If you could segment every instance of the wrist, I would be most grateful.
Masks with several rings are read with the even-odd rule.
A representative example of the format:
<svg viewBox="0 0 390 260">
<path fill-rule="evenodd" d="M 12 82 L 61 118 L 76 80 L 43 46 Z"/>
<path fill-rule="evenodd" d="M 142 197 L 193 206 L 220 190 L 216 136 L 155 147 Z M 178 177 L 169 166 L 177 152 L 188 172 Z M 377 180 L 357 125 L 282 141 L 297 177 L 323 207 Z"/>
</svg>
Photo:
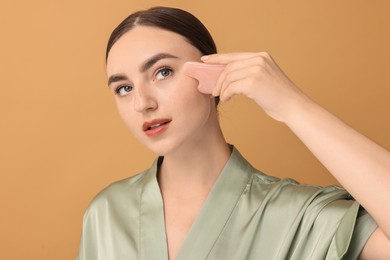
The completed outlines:
<svg viewBox="0 0 390 260">
<path fill-rule="evenodd" d="M 288 108 L 285 114 L 284 120 L 283 121 L 288 127 L 293 128 L 295 124 L 296 125 L 298 124 L 300 125 L 306 121 L 309 114 L 315 113 L 315 111 L 319 109 L 319 105 L 316 103 L 311 99 L 305 95 L 301 94 L 298 99 L 297 97 Z"/>
</svg>

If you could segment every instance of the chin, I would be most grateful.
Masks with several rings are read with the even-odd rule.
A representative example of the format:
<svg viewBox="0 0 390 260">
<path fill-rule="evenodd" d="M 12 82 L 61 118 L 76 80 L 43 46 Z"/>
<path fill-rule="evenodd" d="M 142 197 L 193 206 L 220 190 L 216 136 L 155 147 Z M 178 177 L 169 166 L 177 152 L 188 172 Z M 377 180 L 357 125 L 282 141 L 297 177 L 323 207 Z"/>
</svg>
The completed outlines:
<svg viewBox="0 0 390 260">
<path fill-rule="evenodd" d="M 183 142 L 183 140 L 178 140 L 177 138 L 171 139 L 173 138 L 164 138 L 160 140 L 155 140 L 152 142 L 147 142 L 143 144 L 152 152 L 158 156 L 166 156 L 175 154 L 179 155 L 182 153 L 186 153 L 185 151 L 188 145 L 188 143 L 187 142 Z M 185 137 L 184 140 L 186 140 Z"/>
<path fill-rule="evenodd" d="M 150 151 L 158 156 L 165 156 L 174 150 L 174 149 L 173 145 L 163 141 L 161 142 L 155 142 L 152 144 L 148 142 L 146 144 L 144 141 L 144 144 Z"/>
</svg>

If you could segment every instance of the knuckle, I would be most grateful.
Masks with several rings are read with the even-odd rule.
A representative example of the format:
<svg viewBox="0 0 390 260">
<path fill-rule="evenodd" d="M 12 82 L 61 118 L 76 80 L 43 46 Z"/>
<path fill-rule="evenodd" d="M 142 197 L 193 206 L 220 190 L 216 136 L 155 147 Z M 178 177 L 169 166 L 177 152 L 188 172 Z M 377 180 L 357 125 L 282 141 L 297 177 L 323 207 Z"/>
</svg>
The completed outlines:
<svg viewBox="0 0 390 260">
<path fill-rule="evenodd" d="M 255 86 L 257 81 L 256 78 L 252 77 L 250 78 L 248 78 L 246 84 L 250 86 Z"/>
<path fill-rule="evenodd" d="M 254 75 L 256 75 L 263 74 L 265 70 L 265 64 L 261 63 L 263 64 L 259 64 L 258 62 L 258 64 L 252 67 L 251 69 L 251 73 Z"/>
<path fill-rule="evenodd" d="M 232 71 L 234 68 L 234 63 L 230 62 L 232 63 L 228 63 L 225 67 L 221 75 L 226 75 L 227 73 L 227 71 Z"/>
<path fill-rule="evenodd" d="M 265 58 L 270 58 L 271 56 L 268 52 L 264 51 L 262 52 L 260 52 L 259 55 Z"/>
<path fill-rule="evenodd" d="M 266 58 L 262 56 L 258 56 L 254 59 L 256 59 L 256 62 L 257 66 L 262 67 L 266 64 Z"/>
</svg>

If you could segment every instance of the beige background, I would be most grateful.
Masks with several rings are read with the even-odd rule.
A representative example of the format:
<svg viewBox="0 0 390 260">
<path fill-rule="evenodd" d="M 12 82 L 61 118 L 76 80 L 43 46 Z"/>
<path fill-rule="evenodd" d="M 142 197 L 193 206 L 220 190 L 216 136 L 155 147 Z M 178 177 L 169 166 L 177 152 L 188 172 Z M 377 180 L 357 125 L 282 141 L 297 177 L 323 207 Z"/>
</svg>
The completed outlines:
<svg viewBox="0 0 390 260">
<path fill-rule="evenodd" d="M 155 156 L 137 143 L 119 119 L 112 97 L 106 86 L 104 67 L 104 53 L 106 42 L 112 29 L 130 12 L 156 5 L 169 5 L 185 8 L 200 18 L 213 34 L 221 52 L 240 51 L 269 51 L 292 79 L 314 99 L 351 125 L 388 149 L 390 148 L 390 90 L 389 66 L 390 54 L 390 5 L 388 1 L 337 0 L 303 1 L 248 0 L 234 1 L 189 1 L 73 0 L 63 1 L 41 0 L 2 1 L 0 12 L 0 71 L 1 75 L 0 114 L 0 259 L 74 259 L 78 245 L 83 213 L 89 202 L 98 191 L 113 181 L 133 175 L 149 166 Z M 285 126 L 270 119 L 249 100 L 239 97 L 220 107 L 222 124 L 227 137 L 256 167 L 270 174 L 282 177 L 289 176 L 303 182 L 325 185 L 337 183 Z"/>
</svg>

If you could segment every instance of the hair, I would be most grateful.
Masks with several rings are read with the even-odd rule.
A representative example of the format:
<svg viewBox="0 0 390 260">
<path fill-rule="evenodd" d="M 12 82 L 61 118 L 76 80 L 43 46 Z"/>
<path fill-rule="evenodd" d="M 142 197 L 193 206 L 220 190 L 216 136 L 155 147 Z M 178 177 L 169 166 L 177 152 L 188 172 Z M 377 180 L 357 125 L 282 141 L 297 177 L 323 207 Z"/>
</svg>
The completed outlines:
<svg viewBox="0 0 390 260">
<path fill-rule="evenodd" d="M 185 38 L 204 55 L 217 53 L 217 49 L 214 41 L 211 35 L 207 29 L 195 16 L 188 12 L 177 8 L 165 7 L 154 7 L 147 10 L 135 12 L 123 20 L 113 31 L 109 39 L 106 50 L 106 60 L 113 45 L 127 32 L 139 25 L 156 27 L 179 34 Z"/>
<path fill-rule="evenodd" d="M 130 15 L 121 22 L 112 32 L 107 45 L 106 52 L 106 61 L 107 61 L 109 53 L 114 44 L 127 32 L 137 26 L 148 26 L 155 27 L 176 33 L 182 36 L 192 45 L 200 51 L 202 55 L 207 55 L 217 53 L 217 49 L 214 41 L 211 35 L 205 26 L 201 22 L 200 20 L 190 13 L 181 9 L 169 7 L 155 7 L 142 11 L 138 11 Z M 216 104 L 220 103 L 217 96 L 215 99 Z"/>
</svg>

